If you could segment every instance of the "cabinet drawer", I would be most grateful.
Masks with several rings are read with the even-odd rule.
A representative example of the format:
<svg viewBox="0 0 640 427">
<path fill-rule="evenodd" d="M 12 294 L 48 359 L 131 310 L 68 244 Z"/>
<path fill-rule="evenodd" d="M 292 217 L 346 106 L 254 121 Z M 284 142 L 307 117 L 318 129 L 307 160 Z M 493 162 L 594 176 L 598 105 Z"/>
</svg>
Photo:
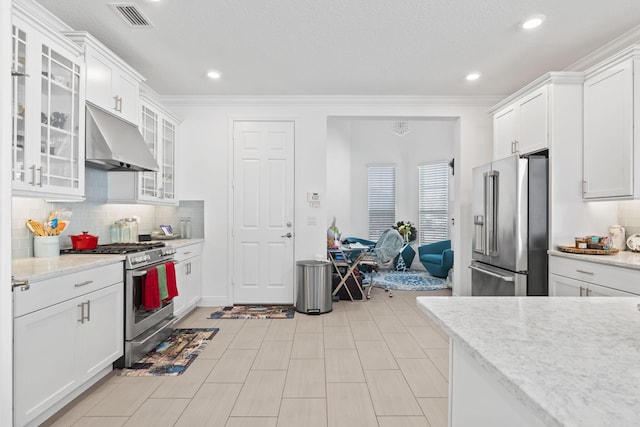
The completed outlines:
<svg viewBox="0 0 640 427">
<path fill-rule="evenodd" d="M 550 256 L 549 259 L 549 272 L 558 275 L 630 293 L 640 295 L 640 270 L 631 269 L 579 260 Z"/>
<path fill-rule="evenodd" d="M 175 255 L 175 261 L 178 262 L 182 261 L 186 259 L 201 255 L 202 249 L 202 244 L 196 244 L 185 246 L 177 249 Z"/>
<path fill-rule="evenodd" d="M 30 289 L 23 291 L 17 289 L 13 292 L 14 312 L 14 317 L 18 317 L 67 300 L 101 289 L 119 282 L 123 282 L 124 276 L 123 262 L 116 263 L 79 272 L 60 276 L 52 279 L 30 283 Z"/>
</svg>

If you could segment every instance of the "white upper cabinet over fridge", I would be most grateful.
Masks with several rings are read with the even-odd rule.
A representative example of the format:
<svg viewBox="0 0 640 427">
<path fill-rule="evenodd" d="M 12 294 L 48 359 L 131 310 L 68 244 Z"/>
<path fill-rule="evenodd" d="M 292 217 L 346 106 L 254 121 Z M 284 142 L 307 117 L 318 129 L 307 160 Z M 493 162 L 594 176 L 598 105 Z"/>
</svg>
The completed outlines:
<svg viewBox="0 0 640 427">
<path fill-rule="evenodd" d="M 548 147 L 548 101 L 547 86 L 541 86 L 525 94 L 507 106 L 494 113 L 494 161 L 517 153 L 524 154 L 542 150 Z"/>
<path fill-rule="evenodd" d="M 640 166 L 640 107 L 640 46 L 634 46 L 597 65 L 586 71 L 586 77 L 584 85 L 584 134 L 583 169 L 583 199 L 628 199 L 640 197 L 640 173 L 633 171 Z"/>
<path fill-rule="evenodd" d="M 19 2 L 14 2 L 12 18 L 12 165 L 11 167 L 13 195 L 36 197 L 58 197 L 81 200 L 84 196 L 84 102 L 83 67 L 80 49 L 56 31 L 47 27 Z"/>
<path fill-rule="evenodd" d="M 138 124 L 140 83 L 145 79 L 127 64 L 87 32 L 65 32 L 65 35 L 83 47 L 84 51 L 87 70 L 86 75 L 86 100 L 134 124 Z"/>
</svg>

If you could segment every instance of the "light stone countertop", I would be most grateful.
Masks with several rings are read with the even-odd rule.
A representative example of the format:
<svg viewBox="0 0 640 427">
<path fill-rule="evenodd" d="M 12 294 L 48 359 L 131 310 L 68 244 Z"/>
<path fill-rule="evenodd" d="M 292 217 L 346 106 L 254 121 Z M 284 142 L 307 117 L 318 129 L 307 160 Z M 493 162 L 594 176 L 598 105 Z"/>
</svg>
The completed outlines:
<svg viewBox="0 0 640 427">
<path fill-rule="evenodd" d="M 35 282 L 53 278 L 63 275 L 87 270 L 98 267 L 124 261 L 124 255 L 71 254 L 54 257 L 40 258 L 25 258 L 17 259 L 12 261 L 12 275 L 17 279 L 27 279 L 31 282 Z"/>
<path fill-rule="evenodd" d="M 37 258 L 36 257 L 16 259 L 12 261 L 12 275 L 17 279 L 27 279 L 31 282 L 35 282 L 45 280 L 63 275 L 82 271 L 123 261 L 125 257 L 121 255 L 83 254 L 66 254 L 57 257 Z M 197 239 L 186 239 L 163 240 L 161 241 L 176 248 L 204 242 L 204 239 L 195 238 Z"/>
<path fill-rule="evenodd" d="M 533 411 L 548 426 L 619 427 L 640 425 L 640 312 L 638 308 L 640 298 L 625 297 L 417 297 L 418 306 L 464 348 L 516 398 Z"/>
<path fill-rule="evenodd" d="M 558 250 L 548 250 L 548 255 L 574 259 L 584 261 L 632 269 L 640 270 L 640 252 L 623 251 L 610 255 L 599 255 L 577 254 L 565 252 Z"/>
</svg>

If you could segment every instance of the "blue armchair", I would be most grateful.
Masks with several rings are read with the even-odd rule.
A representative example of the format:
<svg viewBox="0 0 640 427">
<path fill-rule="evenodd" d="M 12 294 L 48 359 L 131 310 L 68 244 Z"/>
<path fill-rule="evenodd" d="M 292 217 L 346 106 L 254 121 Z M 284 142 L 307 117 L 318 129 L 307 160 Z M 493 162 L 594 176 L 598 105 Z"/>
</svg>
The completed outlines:
<svg viewBox="0 0 640 427">
<path fill-rule="evenodd" d="M 451 240 L 445 240 L 421 246 L 418 249 L 419 255 L 419 259 L 429 273 L 433 276 L 444 278 L 448 276 L 448 271 L 453 267 L 454 253 L 451 247 Z"/>
</svg>

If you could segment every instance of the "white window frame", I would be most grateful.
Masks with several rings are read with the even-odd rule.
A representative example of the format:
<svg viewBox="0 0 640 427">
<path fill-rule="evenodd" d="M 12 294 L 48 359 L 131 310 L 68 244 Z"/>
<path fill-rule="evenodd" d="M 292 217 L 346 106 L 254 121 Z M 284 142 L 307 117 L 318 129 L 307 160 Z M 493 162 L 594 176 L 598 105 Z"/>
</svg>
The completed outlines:
<svg viewBox="0 0 640 427">
<path fill-rule="evenodd" d="M 395 225 L 396 221 L 397 175 L 395 164 L 369 164 L 367 168 L 368 202 L 367 210 L 368 212 L 368 237 L 370 240 L 377 241 L 381 233 Z"/>
<path fill-rule="evenodd" d="M 419 245 L 421 245 L 449 239 L 449 225 L 448 221 L 449 215 L 449 160 L 445 160 L 420 164 L 418 168 L 418 223 Z"/>
</svg>

